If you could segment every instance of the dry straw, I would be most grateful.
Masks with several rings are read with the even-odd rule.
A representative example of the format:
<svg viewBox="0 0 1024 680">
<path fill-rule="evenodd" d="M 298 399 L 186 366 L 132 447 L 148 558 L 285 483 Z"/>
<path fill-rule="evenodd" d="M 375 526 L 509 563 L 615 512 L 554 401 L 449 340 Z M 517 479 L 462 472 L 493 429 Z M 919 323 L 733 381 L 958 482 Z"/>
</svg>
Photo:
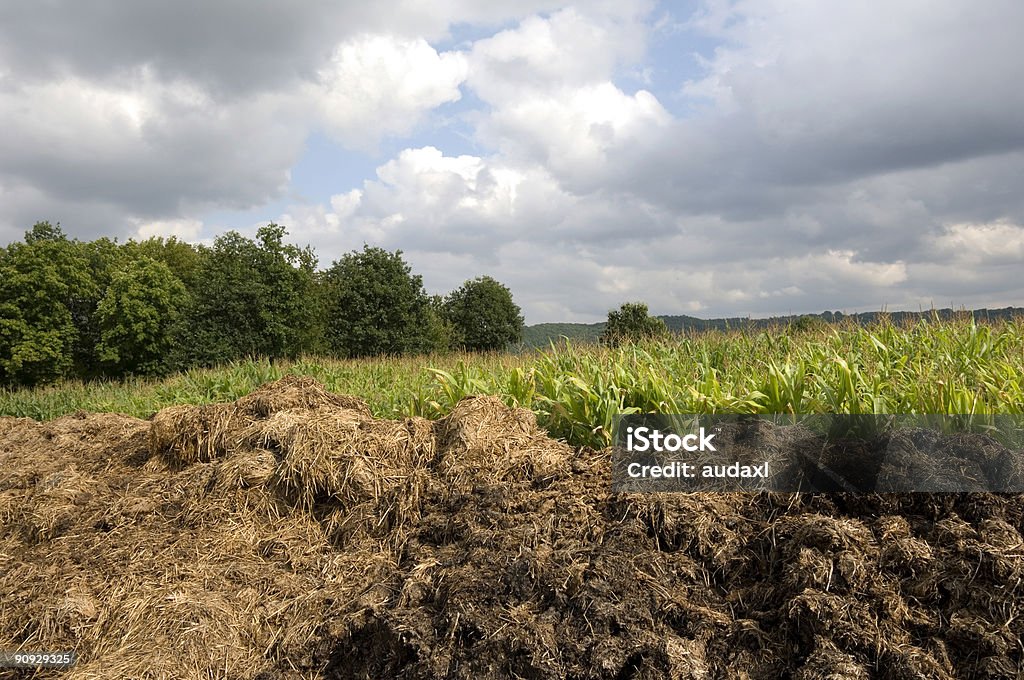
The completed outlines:
<svg viewBox="0 0 1024 680">
<path fill-rule="evenodd" d="M 455 488 L 468 489 L 477 483 L 497 484 L 513 479 L 529 479 L 542 480 L 567 473 L 572 450 L 568 446 L 553 441 L 538 428 L 535 415 L 526 409 L 508 407 L 498 398 L 487 396 L 465 398 L 457 404 L 451 414 L 437 422 L 436 427 L 439 444 L 444 453 L 439 462 L 438 472 L 450 479 Z"/>
<path fill-rule="evenodd" d="M 0 418 L 0 649 L 75 649 L 81 661 L 61 678 L 165 678 L 484 677 L 738 677 L 867 678 L 883 671 L 892 678 L 1020 677 L 1022 668 L 1024 549 L 1024 501 L 1018 496 L 968 495 L 611 494 L 609 451 L 573 450 L 540 432 L 532 414 L 487 397 L 464 399 L 441 421 L 373 419 L 361 400 L 333 395 L 310 379 L 286 378 L 231 404 L 166 408 L 149 422 L 123 416 L 78 414 L 47 423 Z"/>
</svg>

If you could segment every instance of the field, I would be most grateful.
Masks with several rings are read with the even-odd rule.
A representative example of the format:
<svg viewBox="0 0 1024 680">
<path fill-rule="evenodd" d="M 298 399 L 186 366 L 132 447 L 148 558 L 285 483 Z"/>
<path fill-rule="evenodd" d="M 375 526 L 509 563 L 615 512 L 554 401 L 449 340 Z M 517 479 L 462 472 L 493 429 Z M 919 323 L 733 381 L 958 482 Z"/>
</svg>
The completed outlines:
<svg viewBox="0 0 1024 680">
<path fill-rule="evenodd" d="M 336 361 L 311 358 L 295 362 L 250 361 L 215 369 L 196 369 L 169 379 L 110 383 L 65 383 L 49 388 L 0 392 L 0 414 L 44 420 L 75 412 L 117 412 L 146 419 L 165 406 L 233 401 L 269 381 L 288 375 L 313 376 L 333 392 L 357 395 L 366 400 L 375 416 L 386 418 L 417 416 L 435 419 L 448 413 L 462 397 L 472 394 L 494 394 L 508 405 L 534 410 L 541 425 L 553 436 L 575 445 L 607 445 L 613 415 L 627 412 L 708 413 L 1022 413 L 1024 403 L 1024 321 L 985 325 L 963 319 L 901 326 L 882 323 L 874 326 L 821 327 L 788 335 L 784 330 L 746 333 L 709 332 L 658 343 L 610 349 L 591 345 L 575 346 L 565 343 L 540 353 L 451 355 Z"/>
<path fill-rule="evenodd" d="M 957 321 L 903 327 L 819 328 L 793 333 L 713 333 L 621 348 L 559 346 L 538 354 L 418 357 L 358 361 L 249 362 L 152 381 L 58 386 L 0 394 L 0 425 L 0 649 L 77 652 L 80 660 L 71 671 L 9 671 L 10 677 L 110 678 L 803 678 L 1018 678 L 1024 671 L 1024 498 L 1019 494 L 611 494 L 608 427 L 621 412 L 1021 413 L 1024 408 L 1024 323 L 984 325 Z"/>
</svg>

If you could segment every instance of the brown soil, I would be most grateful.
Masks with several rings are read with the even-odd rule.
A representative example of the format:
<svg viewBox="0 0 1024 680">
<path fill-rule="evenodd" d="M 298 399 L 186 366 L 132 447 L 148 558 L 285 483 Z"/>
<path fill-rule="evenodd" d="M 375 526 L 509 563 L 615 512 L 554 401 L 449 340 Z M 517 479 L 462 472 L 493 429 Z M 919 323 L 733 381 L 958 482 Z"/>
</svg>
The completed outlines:
<svg viewBox="0 0 1024 680">
<path fill-rule="evenodd" d="M 1024 496 L 984 494 L 611 494 L 609 452 L 576 451 L 543 435 L 531 414 L 482 396 L 465 401 L 441 422 L 373 420 L 362 401 L 330 394 L 308 379 L 287 378 L 229 405 L 165 409 L 150 422 L 112 414 L 76 414 L 46 423 L 0 417 L 0 650 L 77 651 L 80 660 L 71 671 L 0 671 L 0 677 L 125 678 L 803 678 L 1018 678 L 1024 674 Z"/>
</svg>

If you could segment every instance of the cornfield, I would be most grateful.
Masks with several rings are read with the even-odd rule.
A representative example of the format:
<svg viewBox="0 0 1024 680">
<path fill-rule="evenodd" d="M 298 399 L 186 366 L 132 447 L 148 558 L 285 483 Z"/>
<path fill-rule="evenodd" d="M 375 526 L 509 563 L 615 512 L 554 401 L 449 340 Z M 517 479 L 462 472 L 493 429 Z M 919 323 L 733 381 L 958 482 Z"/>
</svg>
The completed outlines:
<svg viewBox="0 0 1024 680">
<path fill-rule="evenodd" d="M 509 406 L 531 408 L 551 435 L 575 445 L 600 447 L 610 443 L 612 422 L 617 414 L 640 412 L 687 413 L 905 413 L 960 414 L 1019 413 L 1024 409 L 1024 320 L 990 325 L 965 320 L 925 321 L 903 327 L 884 322 L 870 327 L 836 326 L 805 331 L 715 332 L 677 336 L 669 340 L 610 348 L 561 342 L 542 352 L 521 354 L 462 354 L 346 360 L 307 358 L 294 362 L 244 361 L 213 369 L 192 370 L 167 379 L 95 383 L 68 382 L 45 388 L 0 391 L 0 414 L 46 420 L 79 410 L 123 413 L 144 418 L 171 404 L 200 404 L 232 401 L 285 374 L 315 377 L 331 391 L 362 396 L 377 417 L 421 416 L 434 419 L 446 415 L 462 397 L 473 394 L 496 395 Z"/>
</svg>

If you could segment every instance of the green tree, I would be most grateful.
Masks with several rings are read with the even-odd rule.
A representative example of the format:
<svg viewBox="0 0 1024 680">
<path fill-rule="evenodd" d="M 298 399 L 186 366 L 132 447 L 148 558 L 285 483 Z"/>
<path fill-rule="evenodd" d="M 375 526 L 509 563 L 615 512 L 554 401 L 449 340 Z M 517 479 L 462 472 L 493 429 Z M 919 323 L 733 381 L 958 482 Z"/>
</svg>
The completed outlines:
<svg viewBox="0 0 1024 680">
<path fill-rule="evenodd" d="M 43 241 L 67 241 L 66 235 L 60 226 L 59 221 L 55 226 L 46 221 L 41 221 L 34 224 L 32 228 L 25 233 L 25 243 L 31 245 Z"/>
<path fill-rule="evenodd" d="M 364 245 L 362 252 L 354 251 L 334 262 L 326 275 L 326 340 L 329 351 L 338 356 L 355 357 L 385 354 L 391 355 L 431 351 L 440 334 L 431 324 L 429 299 L 424 290 L 421 276 L 412 274 L 410 266 L 401 258 L 401 251 L 389 252 L 380 248 Z"/>
<path fill-rule="evenodd" d="M 259 268 L 267 294 L 261 318 L 266 332 L 265 346 L 260 353 L 273 357 L 294 357 L 312 350 L 316 344 L 317 323 L 322 315 L 317 303 L 315 270 L 317 259 L 311 247 L 302 248 L 282 242 L 288 231 L 282 226 L 271 223 L 257 231 L 260 259 Z"/>
<path fill-rule="evenodd" d="M 619 309 L 609 311 L 605 329 L 600 338 L 601 342 L 610 346 L 616 346 L 624 342 L 633 342 L 644 339 L 662 337 L 668 334 L 667 326 L 663 320 L 649 315 L 647 304 L 640 302 L 623 303 Z"/>
<path fill-rule="evenodd" d="M 310 350 L 314 342 L 317 315 L 315 281 L 316 258 L 309 247 L 302 249 L 282 242 L 287 232 L 284 227 L 271 223 L 257 231 L 257 240 L 249 239 L 234 231 L 220 236 L 202 260 L 190 309 L 176 331 L 178 348 L 175 364 L 184 365 L 196 363 L 208 365 L 225 362 L 247 356 L 293 357 Z"/>
<path fill-rule="evenodd" d="M 26 234 L 25 241 L 12 244 L 0 252 L 0 378 L 5 383 L 32 385 L 47 382 L 72 374 L 80 343 L 81 328 L 88 319 L 81 318 L 88 309 L 88 302 L 98 292 L 87 255 L 77 242 L 68 240 L 59 227 L 40 221 Z"/>
<path fill-rule="evenodd" d="M 489 276 L 482 276 L 465 282 L 461 287 L 449 294 L 445 301 L 445 316 L 454 328 L 456 344 L 468 350 L 473 351 L 499 350 L 521 341 L 524 323 L 520 308 L 514 303 L 510 289 Z"/>
<path fill-rule="evenodd" d="M 161 372 L 167 365 L 166 359 L 173 345 L 172 330 L 178 321 L 181 311 L 187 304 L 187 293 L 184 285 L 163 262 L 143 257 L 130 262 L 114 275 L 97 309 L 97 321 L 100 332 L 100 341 L 97 346 L 98 359 L 119 374 L 132 373 L 149 374 Z"/>
<path fill-rule="evenodd" d="M 453 324 L 447 319 L 444 304 L 444 298 L 439 295 L 431 295 L 429 299 L 427 310 L 424 334 L 428 351 L 446 352 L 456 347 L 456 330 Z"/>
<path fill-rule="evenodd" d="M 161 262 L 183 283 L 189 292 L 193 292 L 198 288 L 204 259 L 209 251 L 206 247 L 179 240 L 174 236 L 167 238 L 153 237 L 140 241 L 129 240 L 121 247 L 130 259 L 145 257 Z"/>
<path fill-rule="evenodd" d="M 91 378 L 110 374 L 112 367 L 100 360 L 97 348 L 101 340 L 101 332 L 97 314 L 98 306 L 112 280 L 114 273 L 120 270 L 128 260 L 127 255 L 116 242 L 108 238 L 101 238 L 93 241 L 72 241 L 73 245 L 85 267 L 85 283 L 74 287 L 67 303 L 78 332 L 78 341 L 75 346 L 74 357 L 74 375 L 83 378 Z"/>
</svg>

